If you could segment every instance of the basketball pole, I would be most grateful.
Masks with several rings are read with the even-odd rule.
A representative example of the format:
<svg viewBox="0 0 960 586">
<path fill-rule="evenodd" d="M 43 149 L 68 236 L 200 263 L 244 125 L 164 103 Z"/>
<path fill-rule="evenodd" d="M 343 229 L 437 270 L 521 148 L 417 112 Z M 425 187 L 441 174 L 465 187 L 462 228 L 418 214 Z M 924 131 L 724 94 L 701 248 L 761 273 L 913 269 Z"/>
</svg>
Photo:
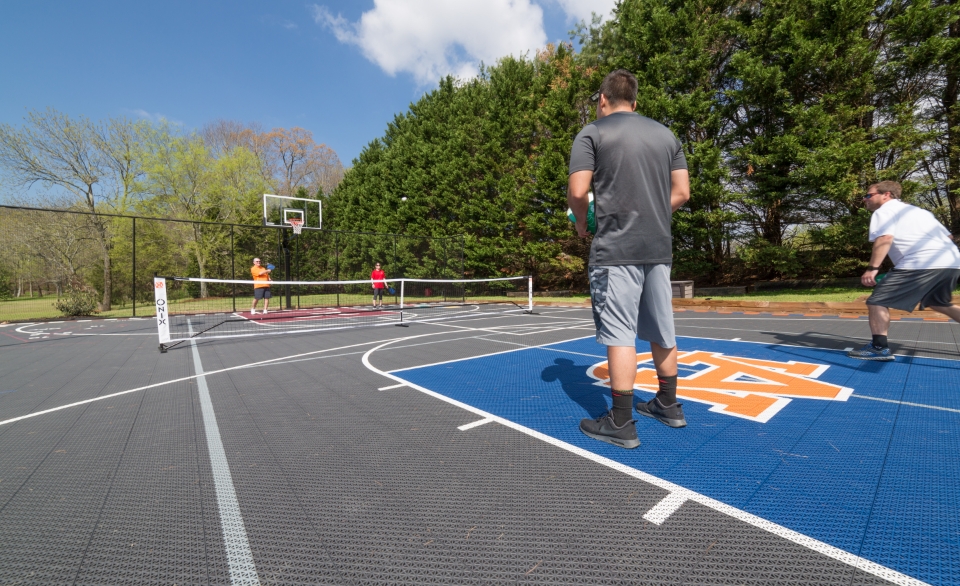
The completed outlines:
<svg viewBox="0 0 960 586">
<path fill-rule="evenodd" d="M 282 228 L 282 246 L 284 261 L 284 280 L 288 282 L 291 280 L 290 261 L 289 234 L 285 228 Z M 290 284 L 284 285 L 284 290 L 286 302 L 286 310 L 292 310 Z"/>
</svg>

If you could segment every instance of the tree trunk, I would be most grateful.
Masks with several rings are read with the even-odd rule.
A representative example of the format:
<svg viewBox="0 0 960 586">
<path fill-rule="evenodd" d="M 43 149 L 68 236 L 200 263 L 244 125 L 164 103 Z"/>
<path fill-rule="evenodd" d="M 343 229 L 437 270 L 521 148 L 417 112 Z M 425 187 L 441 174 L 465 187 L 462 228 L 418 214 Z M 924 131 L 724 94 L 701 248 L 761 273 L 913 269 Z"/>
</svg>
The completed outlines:
<svg viewBox="0 0 960 586">
<path fill-rule="evenodd" d="M 104 288 L 102 300 L 100 304 L 100 311 L 107 311 L 111 310 L 111 301 L 112 275 L 110 258 L 111 244 L 107 227 L 104 220 L 97 214 L 93 192 L 93 184 L 88 184 L 87 187 L 86 199 L 87 207 L 93 215 L 92 220 L 97 233 L 103 256 L 103 284 Z"/>
<path fill-rule="evenodd" d="M 197 260 L 200 278 L 206 278 L 204 246 L 202 228 L 200 224 L 196 223 L 193 225 L 195 248 L 195 256 Z M 200 298 L 208 298 L 208 284 L 205 282 L 200 282 Z"/>
<path fill-rule="evenodd" d="M 104 291 L 100 309 L 103 311 L 109 311 L 111 308 L 111 304 L 112 274 L 111 267 L 110 250 L 109 246 L 104 246 L 103 252 L 104 272 Z"/>
</svg>

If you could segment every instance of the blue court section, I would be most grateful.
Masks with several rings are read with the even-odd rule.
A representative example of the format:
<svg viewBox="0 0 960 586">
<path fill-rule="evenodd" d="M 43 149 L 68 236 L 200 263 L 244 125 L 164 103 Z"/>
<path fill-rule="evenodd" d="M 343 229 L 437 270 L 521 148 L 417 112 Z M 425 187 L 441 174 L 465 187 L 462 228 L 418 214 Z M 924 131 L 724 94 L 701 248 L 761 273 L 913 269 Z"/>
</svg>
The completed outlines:
<svg viewBox="0 0 960 586">
<path fill-rule="evenodd" d="M 585 437 L 578 429 L 579 419 L 597 416 L 610 407 L 609 389 L 587 374 L 594 365 L 605 361 L 605 348 L 589 338 L 472 359 L 393 372 L 408 381 L 690 489 L 931 584 L 960 584 L 960 361 L 898 357 L 895 363 L 864 362 L 847 358 L 842 352 L 789 346 L 684 338 L 677 341 L 682 353 L 697 350 L 741 358 L 785 363 L 792 361 L 822 365 L 815 380 L 854 389 L 843 401 L 793 397 L 765 423 L 712 411 L 711 405 L 683 399 L 688 427 L 676 430 L 641 416 L 637 424 L 642 446 L 628 451 Z M 680 377 L 693 376 L 702 365 L 681 368 Z M 636 401 L 647 401 L 652 392 L 636 392 Z M 638 342 L 638 353 L 650 351 L 645 342 Z M 755 379 L 744 375 L 740 380 L 748 384 Z"/>
</svg>

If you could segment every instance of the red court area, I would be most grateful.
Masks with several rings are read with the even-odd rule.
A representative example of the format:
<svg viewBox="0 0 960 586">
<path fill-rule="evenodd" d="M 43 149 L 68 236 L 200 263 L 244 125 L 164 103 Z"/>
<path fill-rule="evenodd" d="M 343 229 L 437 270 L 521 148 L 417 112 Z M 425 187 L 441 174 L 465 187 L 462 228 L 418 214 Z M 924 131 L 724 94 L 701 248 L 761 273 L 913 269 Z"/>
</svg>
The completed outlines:
<svg viewBox="0 0 960 586">
<path fill-rule="evenodd" d="M 333 308 L 309 308 L 269 311 L 265 316 L 261 313 L 252 314 L 248 311 L 236 312 L 235 315 L 262 325 L 288 324 L 333 319 L 383 317 L 395 315 L 397 311 L 387 311 L 380 309 L 356 307 L 345 307 Z"/>
</svg>

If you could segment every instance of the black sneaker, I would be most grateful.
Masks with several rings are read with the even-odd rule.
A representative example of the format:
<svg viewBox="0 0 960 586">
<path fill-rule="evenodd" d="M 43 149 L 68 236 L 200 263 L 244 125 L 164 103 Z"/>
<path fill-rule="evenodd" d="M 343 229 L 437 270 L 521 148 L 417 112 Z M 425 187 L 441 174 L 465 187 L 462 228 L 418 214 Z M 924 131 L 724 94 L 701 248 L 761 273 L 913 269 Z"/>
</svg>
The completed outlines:
<svg viewBox="0 0 960 586">
<path fill-rule="evenodd" d="M 611 412 L 607 412 L 596 419 L 583 419 L 580 423 L 580 430 L 589 437 L 621 447 L 631 449 L 638 447 L 640 443 L 637 436 L 635 424 L 635 420 L 630 420 L 622 426 L 616 426 Z"/>
<path fill-rule="evenodd" d="M 656 419 L 668 426 L 675 428 L 681 428 L 687 425 L 682 409 L 682 404 L 676 403 L 668 407 L 664 407 L 656 398 L 656 397 L 645 403 L 638 403 L 636 406 L 636 411 L 644 416 Z"/>
</svg>

